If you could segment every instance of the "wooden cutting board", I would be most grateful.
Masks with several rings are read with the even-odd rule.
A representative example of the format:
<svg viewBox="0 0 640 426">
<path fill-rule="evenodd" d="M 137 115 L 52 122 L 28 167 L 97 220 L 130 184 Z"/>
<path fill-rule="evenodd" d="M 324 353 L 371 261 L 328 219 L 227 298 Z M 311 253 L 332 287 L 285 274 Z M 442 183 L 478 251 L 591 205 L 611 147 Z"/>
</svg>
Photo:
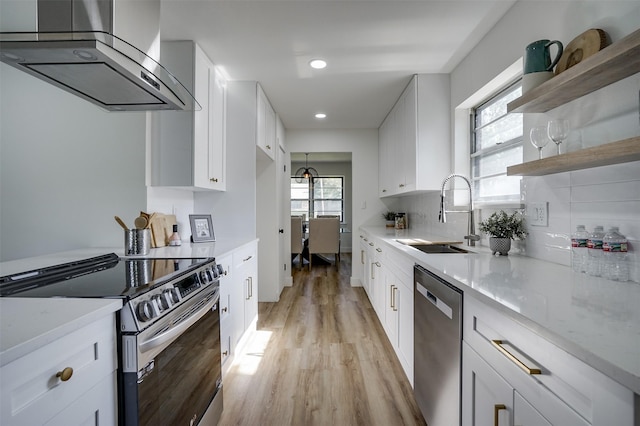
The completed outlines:
<svg viewBox="0 0 640 426">
<path fill-rule="evenodd" d="M 564 48 L 563 53 L 555 69 L 555 75 L 559 74 L 601 50 L 610 44 L 609 38 L 606 32 L 601 29 L 589 29 L 576 37 L 568 44 Z"/>
<path fill-rule="evenodd" d="M 173 225 L 177 223 L 175 215 L 167 215 L 156 212 L 152 219 L 150 225 L 152 233 L 152 247 L 164 247 L 167 245 L 169 238 L 173 232 Z"/>
</svg>

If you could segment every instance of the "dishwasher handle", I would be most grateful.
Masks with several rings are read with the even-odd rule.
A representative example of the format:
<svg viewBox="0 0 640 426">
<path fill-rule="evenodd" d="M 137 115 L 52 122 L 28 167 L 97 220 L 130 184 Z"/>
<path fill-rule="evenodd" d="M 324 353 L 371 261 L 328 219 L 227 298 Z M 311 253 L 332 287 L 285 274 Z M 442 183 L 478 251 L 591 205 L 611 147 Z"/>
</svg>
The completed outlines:
<svg viewBox="0 0 640 426">
<path fill-rule="evenodd" d="M 430 303 L 432 303 L 437 306 L 437 297 L 432 293 L 428 290 L 426 290 L 426 298 L 432 302 Z"/>
</svg>

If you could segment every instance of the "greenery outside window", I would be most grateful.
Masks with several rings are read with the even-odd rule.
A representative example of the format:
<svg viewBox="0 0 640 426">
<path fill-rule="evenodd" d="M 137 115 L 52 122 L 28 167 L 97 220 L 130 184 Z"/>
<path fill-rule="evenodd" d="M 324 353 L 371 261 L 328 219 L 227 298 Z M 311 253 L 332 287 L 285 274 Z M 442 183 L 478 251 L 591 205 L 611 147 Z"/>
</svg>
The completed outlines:
<svg viewBox="0 0 640 426">
<path fill-rule="evenodd" d="M 521 163 L 523 158 L 523 118 L 521 113 L 507 113 L 507 104 L 522 95 L 521 81 L 519 80 L 473 110 L 471 128 L 472 137 L 471 148 L 471 172 L 474 195 L 474 201 L 481 203 L 503 203 L 520 202 L 520 176 L 506 176 L 506 170 L 508 166 Z"/>
<path fill-rule="evenodd" d="M 339 215 L 342 223 L 344 220 L 344 177 L 317 177 L 311 180 L 305 179 L 298 183 L 295 177 L 291 177 L 291 215 L 305 215 L 306 219 L 317 217 L 321 215 Z"/>
</svg>

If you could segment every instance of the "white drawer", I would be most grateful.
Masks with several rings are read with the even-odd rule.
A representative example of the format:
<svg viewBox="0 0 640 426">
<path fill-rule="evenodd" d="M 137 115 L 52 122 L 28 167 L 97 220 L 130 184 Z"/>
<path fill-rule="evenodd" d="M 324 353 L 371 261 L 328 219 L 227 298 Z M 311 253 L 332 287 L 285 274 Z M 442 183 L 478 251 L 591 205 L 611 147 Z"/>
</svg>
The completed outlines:
<svg viewBox="0 0 640 426">
<path fill-rule="evenodd" d="M 257 244 L 251 243 L 239 248 L 233 252 L 233 259 L 234 269 L 241 267 L 248 262 L 253 262 L 257 260 Z"/>
<path fill-rule="evenodd" d="M 464 301 L 463 330 L 463 339 L 502 376 L 528 401 L 539 410 L 550 407 L 544 414 L 553 424 L 564 425 L 575 424 L 573 414 L 569 411 L 574 411 L 590 424 L 599 425 L 612 424 L 629 425 L 633 424 L 633 392 L 624 387 L 556 346 L 508 316 L 472 297 L 466 297 Z M 502 346 L 526 367 L 539 369 L 542 374 L 528 374 L 523 367 L 496 347 L 493 340 L 502 342 Z"/>
<path fill-rule="evenodd" d="M 47 426 L 105 426 L 116 425 L 118 421 L 117 416 L 116 372 L 112 372 L 110 375 L 104 378 L 100 382 L 45 424 Z"/>
<path fill-rule="evenodd" d="M 112 374 L 117 368 L 115 325 L 114 315 L 109 315 L 44 346 L 39 349 L 3 366 L 0 373 L 0 392 L 1 406 L 0 423 L 5 426 L 12 425 L 20 426 L 44 424 L 86 393 L 104 378 Z M 73 368 L 73 373 L 70 379 L 64 382 L 55 375 L 68 367 Z"/>
</svg>

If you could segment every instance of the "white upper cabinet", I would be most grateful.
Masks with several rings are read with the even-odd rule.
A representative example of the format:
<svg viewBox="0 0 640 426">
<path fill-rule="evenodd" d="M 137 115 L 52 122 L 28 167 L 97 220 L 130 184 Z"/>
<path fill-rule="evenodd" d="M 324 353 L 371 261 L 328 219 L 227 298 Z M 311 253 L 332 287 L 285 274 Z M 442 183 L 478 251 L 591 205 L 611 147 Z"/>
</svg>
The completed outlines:
<svg viewBox="0 0 640 426">
<path fill-rule="evenodd" d="M 153 136 L 151 147 L 151 186 L 180 187 L 195 190 L 226 190 L 226 82 L 215 66 L 198 45 L 191 41 L 163 41 L 161 48 L 161 60 L 167 67 L 186 87 L 193 94 L 202 109 L 194 111 L 170 111 L 154 113 Z"/>
<path fill-rule="evenodd" d="M 421 74 L 413 77 L 379 129 L 379 193 L 381 197 L 405 194 L 420 191 L 439 190 L 442 181 L 451 171 L 450 126 L 450 89 L 449 76 L 444 74 Z"/>
<path fill-rule="evenodd" d="M 276 140 L 276 114 L 259 83 L 257 86 L 257 128 L 256 143 L 258 147 L 263 152 L 272 160 L 275 160 Z"/>
</svg>

